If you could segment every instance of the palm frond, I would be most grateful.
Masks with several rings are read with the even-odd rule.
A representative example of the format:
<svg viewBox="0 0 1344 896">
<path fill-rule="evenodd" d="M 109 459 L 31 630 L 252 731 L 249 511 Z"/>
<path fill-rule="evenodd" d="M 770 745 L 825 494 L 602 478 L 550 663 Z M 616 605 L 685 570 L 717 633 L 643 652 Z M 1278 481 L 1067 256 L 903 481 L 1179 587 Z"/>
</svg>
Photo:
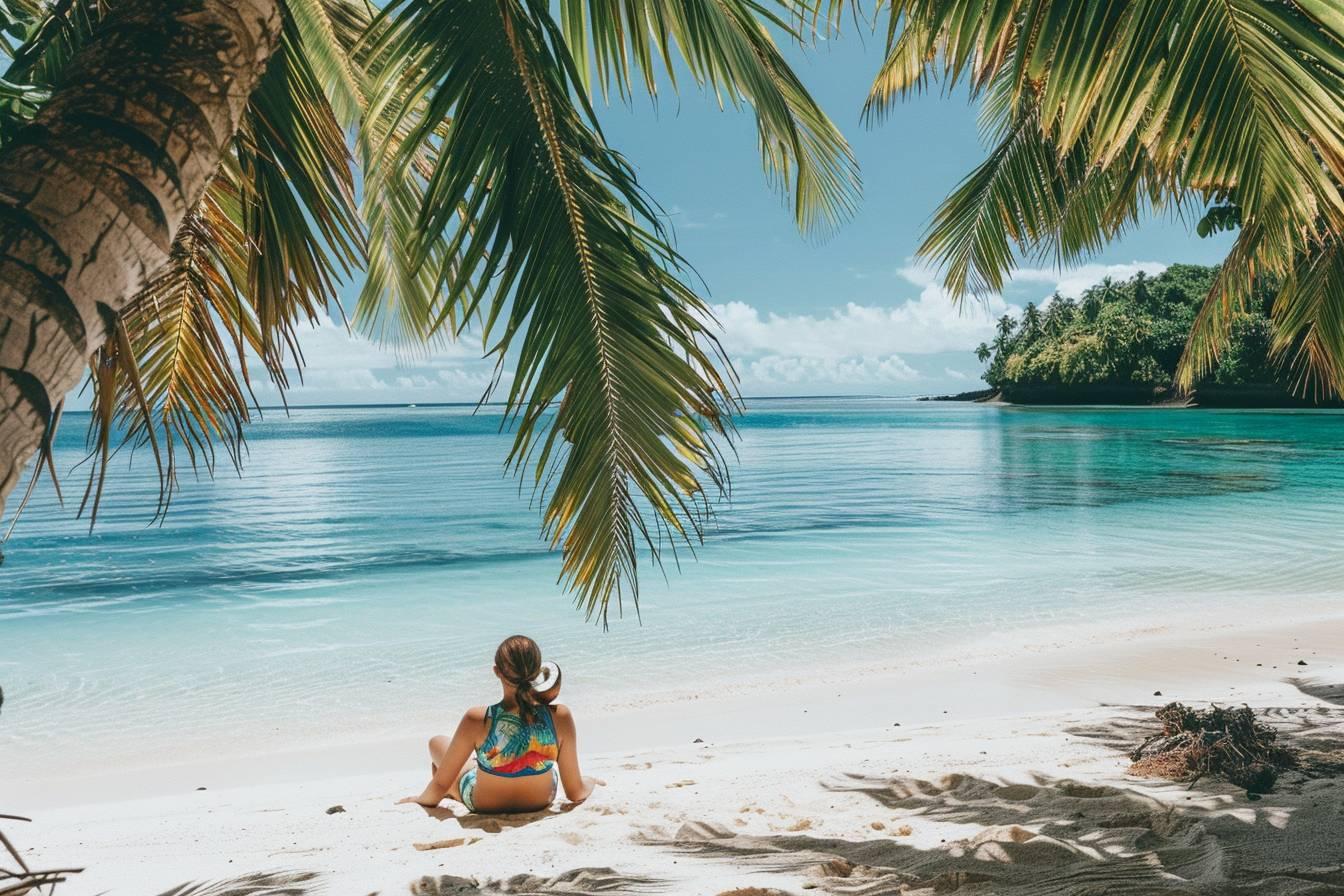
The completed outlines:
<svg viewBox="0 0 1344 896">
<path fill-rule="evenodd" d="M 1035 129 L 1048 152 L 1031 153 L 1005 136 L 982 165 L 941 208 L 923 248 L 947 267 L 954 292 L 998 286 L 1017 263 L 1013 253 L 1049 235 L 1061 257 L 1095 251 L 1146 207 L 1196 204 L 1236 210 L 1203 218 L 1202 231 L 1239 225 L 1243 231 L 1198 319 L 1179 374 L 1187 387 L 1211 367 L 1234 314 L 1249 300 L 1258 276 L 1284 276 L 1344 231 L 1344 18 L 1327 2 L 1282 3 L 1259 0 L 1124 0 L 1115 3 L 1008 0 L 898 0 L 891 4 L 887 58 L 870 97 L 869 115 L 881 112 L 928 77 L 969 82 L 974 95 L 985 97 L 988 119 L 1018 140 L 1024 129 Z M 1322 325 L 1317 338 L 1295 329 L 1295 342 L 1330 351 L 1329 329 Z M 1057 204 L 1063 172 L 1069 199 Z M 1330 373 L 1319 358 L 1312 368 Z"/>
<path fill-rule="evenodd" d="M 90 477 L 83 507 L 95 522 L 111 454 L 122 449 L 152 448 L 160 471 L 161 489 L 157 516 L 164 514 L 176 491 L 182 464 L 214 474 L 219 447 L 236 468 L 243 460 L 243 425 L 251 420 L 249 363 L 258 358 L 283 396 L 289 368 L 303 364 L 295 330 L 302 321 L 316 321 L 337 299 L 337 282 L 363 261 L 363 234 L 354 197 L 350 154 L 319 79 L 308 60 L 297 23 L 287 16 L 281 43 L 248 107 L 233 147 L 204 198 L 183 224 L 166 268 L 123 311 L 119 325 L 125 339 L 109 341 L 91 362 Z"/>
<path fill-rule="evenodd" d="M 235 464 L 241 461 L 242 427 L 250 419 L 248 395 L 241 371 L 246 365 L 245 348 L 259 354 L 263 344 L 256 319 L 235 286 L 246 276 L 245 242 L 238 224 L 239 210 L 223 186 L 216 182 L 200 205 L 185 219 L 170 256 L 170 265 L 124 310 L 119 327 L 125 338 L 109 341 L 90 364 L 93 401 L 89 435 L 91 470 L 85 500 L 94 523 L 115 436 L 123 447 L 151 446 L 159 463 L 162 487 L 158 514 L 164 513 L 178 485 L 179 451 L 185 451 L 189 465 L 214 472 L 217 445 L 222 445 Z"/>
<path fill-rule="evenodd" d="M 791 198 L 797 225 L 805 231 L 829 231 L 852 215 L 860 189 L 857 165 L 846 140 L 799 81 L 770 35 L 770 27 L 793 39 L 800 39 L 798 28 L 807 13 L 806 4 L 749 0 L 560 0 L 560 15 L 580 80 L 586 87 L 614 88 L 628 96 L 637 76 L 650 94 L 656 94 L 659 72 L 675 78 L 674 53 L 679 55 L 697 82 L 714 90 L 720 103 L 747 104 L 755 111 L 763 163 L 769 179 Z"/>
<path fill-rule="evenodd" d="M 256 310 L 265 361 L 283 384 L 286 361 L 301 367 L 302 357 L 294 333 L 299 322 L 316 322 L 330 305 L 338 305 L 337 284 L 365 262 L 365 238 L 354 194 L 352 160 L 343 133 L 327 101 L 323 87 L 308 60 L 299 27 L 292 17 L 285 17 L 281 45 L 251 99 L 224 175 L 235 181 L 242 212 L 242 231 L 249 247 L 247 277 L 243 292 Z"/>
<path fill-rule="evenodd" d="M 1245 307 L 1253 293 L 1257 278 L 1265 273 L 1264 233 L 1258 224 L 1251 224 L 1242 228 L 1234 245 L 1222 264 L 1208 295 L 1197 314 L 1176 372 L 1176 381 L 1179 388 L 1187 393 L 1216 366 L 1220 354 L 1227 341 L 1234 315 Z"/>
<path fill-rule="evenodd" d="M 386 17 L 375 18 L 367 7 L 352 0 L 327 0 L 338 35 L 360 71 L 366 99 L 365 115 L 358 142 L 364 177 L 362 211 L 368 232 L 368 265 L 353 320 L 357 330 L 410 355 L 452 337 L 457 330 L 460 303 L 444 306 L 437 291 L 439 271 L 452 263 L 444 234 L 424 234 L 419 227 L 427 180 L 432 173 L 438 148 L 451 124 L 446 118 L 436 124 L 433 139 L 417 141 L 411 148 L 410 136 L 418 131 L 425 114 L 425 99 L 407 100 L 404 87 L 410 80 L 402 59 L 387 50 L 383 37 L 389 24 Z M 369 100 L 379 88 L 397 87 L 398 92 L 384 92 L 376 106 Z"/>
<path fill-rule="evenodd" d="M 293 22 L 300 36 L 302 55 L 316 79 L 327 95 L 335 119 L 346 129 L 355 127 L 360 121 L 364 100 L 361 78 L 351 61 L 347 36 L 338 34 L 344 9 L 334 8 L 331 0 L 284 0 L 289 19 Z"/>
<path fill-rule="evenodd" d="M 579 606 L 606 619 L 611 598 L 638 597 L 636 571 L 641 538 L 657 555 L 665 533 L 693 539 L 701 533 L 706 483 L 723 486 L 724 474 L 715 439 L 731 428 L 732 391 L 704 302 L 682 281 L 683 262 L 666 241 L 630 167 L 603 142 L 577 81 L 578 74 L 543 0 L 465 0 L 449 5 L 397 1 L 388 6 L 389 25 L 382 44 L 404 60 L 406 76 L 389 88 L 410 108 L 426 103 L 401 158 L 437 136 L 439 124 L 452 117 L 426 187 L 425 234 L 449 234 L 452 263 L 441 270 L 448 306 L 479 286 L 471 310 L 484 303 L 485 330 L 498 358 L 517 357 L 507 401 L 516 432 L 509 462 L 517 469 L 529 464 L 543 501 L 545 532 L 563 551 L 562 579 L 576 590 Z"/>
<path fill-rule="evenodd" d="M 1134 218 L 1141 203 L 1143 184 L 1137 156 L 1126 160 L 1127 165 L 1098 170 L 1088 165 L 1084 149 L 1063 154 L 1043 135 L 1034 114 L 1008 120 L 987 159 L 966 177 L 936 211 L 917 253 L 943 269 L 944 286 L 955 299 L 999 293 L 1021 254 L 1053 255 L 1056 263 L 1067 263 L 1097 248 Z"/>
<path fill-rule="evenodd" d="M 1298 259 L 1275 297 L 1270 316 L 1275 329 L 1271 350 L 1274 354 L 1294 363 L 1300 374 L 1297 386 L 1299 393 L 1316 395 L 1344 395 L 1344 248 L 1337 237 L 1326 239 Z"/>
<path fill-rule="evenodd" d="M 905 96 L 923 89 L 931 78 L 942 79 L 950 88 L 964 78 L 969 78 L 974 93 L 991 83 L 1000 72 L 1017 40 L 1023 0 L 953 0 L 946 2 L 931 0 L 891 0 L 888 7 L 887 50 L 865 104 L 864 115 L 870 122 L 880 120 Z"/>
<path fill-rule="evenodd" d="M 1178 176 L 1183 188 L 1205 191 L 1235 190 L 1247 217 L 1283 216 L 1266 226 L 1307 226 L 1322 212 L 1340 220 L 1344 204 L 1336 184 L 1344 181 L 1344 44 L 1337 17 L 1315 4 L 1266 3 L 1258 0 L 1177 3 L 1170 0 L 1129 0 L 1113 3 L 1023 2 L 1019 0 L 907 0 L 893 4 L 889 58 L 870 101 L 886 106 L 931 71 L 953 82 L 967 77 L 977 89 L 1001 76 L 1011 83 L 1015 99 L 1033 106 L 1043 131 L 1064 154 L 1087 134 L 1092 161 L 1104 165 L 1138 139 L 1158 171 Z"/>
<path fill-rule="evenodd" d="M 993 126 L 1001 132 L 987 159 L 965 178 L 936 211 L 917 253 L 942 269 L 944 286 L 955 300 L 1000 293 L 1021 258 L 1031 258 L 1062 267 L 1086 259 L 1139 221 L 1142 212 L 1182 205 L 1182 196 L 1165 188 L 1138 141 L 1104 167 L 1090 163 L 1087 143 L 1080 143 L 1063 155 L 1043 133 L 1032 115 Z"/>
</svg>

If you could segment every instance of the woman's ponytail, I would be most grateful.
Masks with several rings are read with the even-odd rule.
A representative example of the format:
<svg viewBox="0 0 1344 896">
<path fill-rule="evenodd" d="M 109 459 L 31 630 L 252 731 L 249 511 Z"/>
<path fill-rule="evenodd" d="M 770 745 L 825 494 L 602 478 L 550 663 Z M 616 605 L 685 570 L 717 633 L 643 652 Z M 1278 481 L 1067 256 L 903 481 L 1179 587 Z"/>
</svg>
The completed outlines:
<svg viewBox="0 0 1344 896">
<path fill-rule="evenodd" d="M 519 715 L 528 724 L 534 721 L 542 701 L 534 686 L 533 681 L 541 671 L 542 658 L 540 648 L 531 638 L 516 634 L 502 642 L 495 653 L 495 665 L 501 676 L 515 688 Z"/>
<path fill-rule="evenodd" d="M 527 724 L 535 721 L 538 709 L 542 702 L 532 683 L 531 679 L 526 679 L 519 683 L 515 683 L 516 692 L 515 696 L 518 703 L 519 714 Z"/>
</svg>

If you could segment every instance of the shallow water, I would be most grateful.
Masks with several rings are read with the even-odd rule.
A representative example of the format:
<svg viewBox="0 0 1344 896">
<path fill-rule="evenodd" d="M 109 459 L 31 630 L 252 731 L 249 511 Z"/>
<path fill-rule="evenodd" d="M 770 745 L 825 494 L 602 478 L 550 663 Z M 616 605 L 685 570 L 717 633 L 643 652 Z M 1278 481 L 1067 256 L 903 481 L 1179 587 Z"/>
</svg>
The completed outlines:
<svg viewBox="0 0 1344 896">
<path fill-rule="evenodd" d="M 756 401 L 743 422 L 732 492 L 696 559 L 645 573 L 639 620 L 629 611 L 606 632 L 583 619 L 555 584 L 559 564 L 538 537 L 538 510 L 500 468 L 508 447 L 495 412 L 455 408 L 311 409 L 271 415 L 250 430 L 247 472 L 184 485 L 164 526 L 148 525 L 156 490 L 140 457 L 133 472 L 118 466 L 95 533 L 75 517 L 81 471 L 67 474 L 65 510 L 44 485 L 8 545 L 0 577 L 0 679 L 6 698 L 0 729 L 0 778 L 45 773 L 78 742 L 117 765 L 202 745 L 248 741 L 267 748 L 376 735 L 489 696 L 491 649 L 507 633 L 527 631 L 566 669 L 567 692 L 612 698 L 653 689 L 704 689 L 719 681 L 813 665 L 882 659 L 994 630 L 1010 631 L 1059 621 L 1158 618 L 1174 609 L 1260 606 L 1272 615 L 1330 607 L 1344 594 L 1344 416 L 1326 412 L 1177 411 L 1166 409 L 1032 409 L 858 399 Z M 67 471 L 83 457 L 81 419 L 72 416 L 62 432 L 57 467 Z"/>
</svg>

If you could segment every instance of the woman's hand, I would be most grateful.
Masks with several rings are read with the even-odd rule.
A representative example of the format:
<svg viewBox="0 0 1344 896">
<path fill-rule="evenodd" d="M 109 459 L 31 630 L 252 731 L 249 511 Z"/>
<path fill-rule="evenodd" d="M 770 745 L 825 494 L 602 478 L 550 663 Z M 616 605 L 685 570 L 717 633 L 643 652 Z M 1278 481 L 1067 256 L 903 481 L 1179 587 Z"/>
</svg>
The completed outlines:
<svg viewBox="0 0 1344 896">
<path fill-rule="evenodd" d="M 408 796 L 396 801 L 395 805 L 408 804 L 416 804 L 428 808 L 434 808 L 438 806 L 439 801 L 432 802 L 427 802 L 424 794 L 417 796 Z"/>
<path fill-rule="evenodd" d="M 580 795 L 570 800 L 572 805 L 577 805 L 587 800 L 592 794 L 598 786 L 606 786 L 605 780 L 590 776 L 582 776 Z"/>
</svg>

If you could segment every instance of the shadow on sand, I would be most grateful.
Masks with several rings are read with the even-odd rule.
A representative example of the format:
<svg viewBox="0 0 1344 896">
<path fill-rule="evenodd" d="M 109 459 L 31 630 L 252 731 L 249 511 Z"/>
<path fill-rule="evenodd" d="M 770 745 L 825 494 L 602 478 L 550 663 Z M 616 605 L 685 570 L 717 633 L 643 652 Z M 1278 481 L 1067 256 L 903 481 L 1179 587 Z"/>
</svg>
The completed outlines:
<svg viewBox="0 0 1344 896">
<path fill-rule="evenodd" d="M 1122 777 L 1124 753 L 1151 731 L 1153 722 L 1136 713 L 1094 727 L 1071 729 L 1068 734 L 1095 739 L 1117 748 L 1117 770 L 1112 783 L 1092 784 L 1035 774 L 1028 782 L 1006 782 L 955 774 L 937 781 L 845 775 L 827 785 L 833 791 L 864 795 L 922 830 L 922 839 L 885 835 L 860 841 L 803 835 L 746 835 L 703 821 L 684 824 L 671 840 L 646 842 L 681 852 L 730 862 L 736 867 L 806 876 L 808 890 L 862 896 L 927 896 L 952 892 L 980 896 L 1144 896 L 1162 894 L 1214 896 L 1344 896 L 1344 766 L 1322 764 L 1285 776 L 1276 792 L 1251 803 L 1243 791 L 1210 780 L 1191 790 L 1182 785 Z M 1344 756 L 1344 710 L 1270 710 L 1288 745 L 1324 756 Z"/>
<path fill-rule="evenodd" d="M 571 811 L 580 804 L 565 803 L 557 808 L 550 807 L 532 812 L 506 813 L 472 813 L 451 807 L 421 807 L 425 814 L 439 821 L 456 820 L 463 829 L 483 831 L 489 833 L 498 833 L 503 830 L 523 827 L 563 815 Z"/>
<path fill-rule="evenodd" d="M 543 877 L 524 874 L 497 881 L 482 881 L 447 875 L 436 877 L 423 877 L 410 886 L 412 896 L 545 896 L 609 896 L 613 894 L 630 894 L 653 893 L 662 891 L 666 888 L 655 881 L 645 878 L 621 874 L 609 868 L 582 868 L 568 871 L 552 877 Z"/>
<path fill-rule="evenodd" d="M 215 882 L 185 883 L 165 892 L 160 896 L 314 896 L 324 889 L 318 874 L 310 872 L 261 872 Z"/>
<path fill-rule="evenodd" d="M 1344 707 L 1344 683 L 1329 684 L 1313 678 L 1292 677 L 1286 680 L 1304 694 L 1334 705 Z"/>
</svg>

